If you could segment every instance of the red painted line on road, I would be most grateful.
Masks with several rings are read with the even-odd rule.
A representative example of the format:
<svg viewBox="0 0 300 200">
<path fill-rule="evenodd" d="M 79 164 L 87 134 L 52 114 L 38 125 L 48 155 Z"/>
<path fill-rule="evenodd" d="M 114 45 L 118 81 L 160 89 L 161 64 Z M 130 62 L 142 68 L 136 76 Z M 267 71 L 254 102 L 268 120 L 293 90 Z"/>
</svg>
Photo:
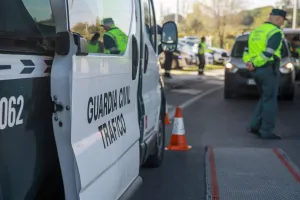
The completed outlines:
<svg viewBox="0 0 300 200">
<path fill-rule="evenodd" d="M 299 184 L 300 182 L 300 174 L 294 170 L 294 169 L 284 157 L 281 153 L 280 154 L 277 148 L 276 148 L 274 149 L 273 150 L 273 151 L 275 154 L 283 164 L 289 171 L 296 180 Z"/>
<path fill-rule="evenodd" d="M 219 200 L 219 191 L 217 177 L 215 161 L 213 148 L 209 148 L 210 154 L 209 160 L 210 164 L 212 186 L 212 200 Z"/>
</svg>

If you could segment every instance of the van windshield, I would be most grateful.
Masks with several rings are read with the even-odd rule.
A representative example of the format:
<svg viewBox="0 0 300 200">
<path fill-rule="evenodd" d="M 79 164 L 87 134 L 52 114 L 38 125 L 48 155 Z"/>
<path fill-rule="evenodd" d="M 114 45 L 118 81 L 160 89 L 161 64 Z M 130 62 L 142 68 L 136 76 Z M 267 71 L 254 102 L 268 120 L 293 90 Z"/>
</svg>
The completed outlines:
<svg viewBox="0 0 300 200">
<path fill-rule="evenodd" d="M 245 48 L 248 47 L 248 40 L 237 40 L 232 49 L 231 56 L 232 57 L 238 58 L 242 58 L 243 57 L 243 53 Z M 283 44 L 282 50 L 281 55 L 282 53 L 282 58 L 288 57 L 288 50 L 286 41 L 284 41 Z"/>
<path fill-rule="evenodd" d="M 50 49 L 52 49 L 51 43 L 56 34 L 53 17 L 50 4 L 50 0 L 2 0 L 0 10 L 0 52 L 36 52 L 41 53 L 46 52 Z"/>
</svg>

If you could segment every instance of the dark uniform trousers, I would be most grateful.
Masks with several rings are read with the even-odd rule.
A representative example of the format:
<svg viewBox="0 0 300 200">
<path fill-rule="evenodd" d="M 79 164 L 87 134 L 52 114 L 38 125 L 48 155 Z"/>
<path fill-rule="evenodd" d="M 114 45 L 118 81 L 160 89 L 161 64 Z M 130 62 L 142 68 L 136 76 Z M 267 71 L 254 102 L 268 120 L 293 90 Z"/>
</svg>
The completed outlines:
<svg viewBox="0 0 300 200">
<path fill-rule="evenodd" d="M 198 54 L 199 62 L 198 70 L 198 74 L 203 74 L 205 65 L 205 55 L 203 54 Z"/>
<path fill-rule="evenodd" d="M 277 111 L 277 99 L 279 83 L 279 61 L 273 62 L 265 66 L 260 68 L 256 68 L 252 75 L 257 85 L 260 94 L 260 98 L 258 103 L 255 109 L 250 125 L 251 128 L 258 130 L 261 132 L 262 137 L 267 137 L 273 134 L 273 129 L 274 131 L 275 126 Z"/>
<path fill-rule="evenodd" d="M 172 66 L 173 56 L 173 52 L 164 52 L 165 54 L 165 60 L 164 64 L 165 74 L 163 74 L 167 77 L 170 77 L 170 73 Z"/>
</svg>

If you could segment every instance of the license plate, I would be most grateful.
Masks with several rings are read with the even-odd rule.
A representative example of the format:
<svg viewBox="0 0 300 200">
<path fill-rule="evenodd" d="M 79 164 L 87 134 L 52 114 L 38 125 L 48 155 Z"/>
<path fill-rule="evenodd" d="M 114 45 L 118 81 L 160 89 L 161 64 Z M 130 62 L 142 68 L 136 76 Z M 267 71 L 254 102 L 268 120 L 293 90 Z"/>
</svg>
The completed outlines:
<svg viewBox="0 0 300 200">
<path fill-rule="evenodd" d="M 253 79 L 248 79 L 248 85 L 256 85 L 255 80 Z"/>
</svg>

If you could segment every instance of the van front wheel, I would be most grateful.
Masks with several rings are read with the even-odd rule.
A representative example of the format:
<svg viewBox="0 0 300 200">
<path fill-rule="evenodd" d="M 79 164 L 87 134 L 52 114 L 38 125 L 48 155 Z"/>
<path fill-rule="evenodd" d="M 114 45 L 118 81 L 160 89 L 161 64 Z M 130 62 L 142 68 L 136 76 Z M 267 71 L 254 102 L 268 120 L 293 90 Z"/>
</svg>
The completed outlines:
<svg viewBox="0 0 300 200">
<path fill-rule="evenodd" d="M 165 137 L 165 126 L 162 120 L 160 118 L 159 122 L 159 126 L 157 136 L 156 134 L 156 138 L 155 153 L 151 155 L 150 155 L 145 163 L 145 166 L 152 168 L 156 168 L 161 166 L 163 159 L 164 155 Z"/>
</svg>

